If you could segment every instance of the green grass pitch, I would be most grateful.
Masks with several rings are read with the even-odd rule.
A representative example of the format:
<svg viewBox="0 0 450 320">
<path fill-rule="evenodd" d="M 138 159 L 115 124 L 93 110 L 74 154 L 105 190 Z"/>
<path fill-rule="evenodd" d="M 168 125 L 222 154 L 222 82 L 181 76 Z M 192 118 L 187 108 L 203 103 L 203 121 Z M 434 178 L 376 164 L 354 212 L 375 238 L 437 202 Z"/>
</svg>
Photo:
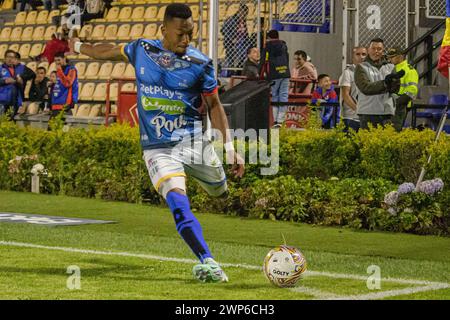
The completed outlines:
<svg viewBox="0 0 450 320">
<path fill-rule="evenodd" d="M 231 282 L 222 284 L 200 284 L 192 277 L 191 270 L 195 263 L 193 255 L 176 232 L 172 216 L 167 208 L 88 199 L 0 191 L 0 211 L 118 221 L 114 224 L 48 227 L 35 225 L 0 222 L 0 299 L 290 299 L 450 299 L 450 238 L 429 236 L 355 231 L 349 229 L 322 227 L 293 223 L 269 221 L 200 213 L 196 214 L 202 225 L 206 239 L 216 259 L 224 265 Z M 282 233 L 289 245 L 301 248 L 308 262 L 308 271 L 295 288 L 276 288 L 266 280 L 261 270 L 262 262 L 266 253 L 272 248 L 282 243 Z M 380 266 L 381 289 L 367 289 L 367 268 L 372 265 Z M 69 266 L 79 266 L 81 288 L 72 290 L 67 287 Z"/>
</svg>

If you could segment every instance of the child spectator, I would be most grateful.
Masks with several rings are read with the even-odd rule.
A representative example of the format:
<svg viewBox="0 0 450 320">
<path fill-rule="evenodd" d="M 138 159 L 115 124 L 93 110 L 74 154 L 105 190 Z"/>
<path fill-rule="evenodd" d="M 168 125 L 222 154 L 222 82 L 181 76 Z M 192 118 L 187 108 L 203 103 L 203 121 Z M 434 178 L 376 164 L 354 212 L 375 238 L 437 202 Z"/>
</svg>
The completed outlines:
<svg viewBox="0 0 450 320">
<path fill-rule="evenodd" d="M 338 97 L 335 91 L 329 75 L 325 74 L 318 75 L 318 86 L 312 95 L 312 104 L 320 105 L 322 103 L 338 103 Z M 322 126 L 325 129 L 329 129 L 336 126 L 333 117 L 333 111 L 334 107 L 330 106 L 324 106 L 321 112 Z M 339 122 L 339 116 L 337 116 L 336 121 Z M 339 108 L 337 111 L 337 115 L 339 115 Z"/>
<path fill-rule="evenodd" d="M 52 104 L 52 100 L 53 92 L 54 87 L 57 81 L 57 73 L 56 71 L 52 71 L 50 75 L 49 80 L 47 83 L 47 87 L 48 99 L 45 104 L 44 111 L 44 113 L 50 113 L 51 108 Z"/>
</svg>

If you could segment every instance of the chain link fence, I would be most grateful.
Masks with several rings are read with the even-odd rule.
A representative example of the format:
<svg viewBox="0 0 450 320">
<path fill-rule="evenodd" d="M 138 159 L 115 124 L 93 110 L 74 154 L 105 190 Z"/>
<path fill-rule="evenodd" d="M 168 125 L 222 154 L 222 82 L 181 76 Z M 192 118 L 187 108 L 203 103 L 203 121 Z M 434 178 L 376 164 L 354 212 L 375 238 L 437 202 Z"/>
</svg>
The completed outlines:
<svg viewBox="0 0 450 320">
<path fill-rule="evenodd" d="M 398 46 L 406 48 L 408 45 L 408 0 L 356 0 L 356 8 L 357 10 L 355 28 L 355 45 L 367 46 L 372 38 L 382 38 L 386 48 L 391 47 Z"/>
<path fill-rule="evenodd" d="M 221 70 L 227 70 L 236 71 L 242 69 L 244 63 L 247 58 L 247 48 L 258 47 L 258 39 L 260 22 L 258 23 L 261 11 L 258 8 L 261 2 L 260 0 L 219 0 L 219 34 L 218 51 L 219 65 Z"/>
<path fill-rule="evenodd" d="M 308 26 L 322 26 L 330 16 L 330 0 L 304 0 L 300 1 L 296 0 L 278 0 L 278 11 L 280 23 L 291 24 L 296 24 Z"/>
<path fill-rule="evenodd" d="M 443 0 L 426 0 L 426 18 L 442 19 L 446 18 L 446 2 Z"/>
</svg>

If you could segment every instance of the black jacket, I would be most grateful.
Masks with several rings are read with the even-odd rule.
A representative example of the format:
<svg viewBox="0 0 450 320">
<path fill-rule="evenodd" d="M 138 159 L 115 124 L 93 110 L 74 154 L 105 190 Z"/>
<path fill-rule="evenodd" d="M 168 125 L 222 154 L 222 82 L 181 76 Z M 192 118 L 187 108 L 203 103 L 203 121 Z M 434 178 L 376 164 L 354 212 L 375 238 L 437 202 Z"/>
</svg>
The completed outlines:
<svg viewBox="0 0 450 320">
<path fill-rule="evenodd" d="M 33 81 L 31 86 L 30 88 L 29 97 L 30 101 L 34 101 L 41 102 L 47 100 L 45 96 L 49 95 L 48 94 L 48 89 L 47 84 L 49 80 L 46 76 L 41 82 L 37 84 Z"/>
<path fill-rule="evenodd" d="M 247 78 L 251 80 L 258 79 L 259 77 L 259 65 L 247 59 L 244 65 L 242 72 L 242 76 L 246 76 Z"/>
<path fill-rule="evenodd" d="M 273 80 L 277 79 L 290 78 L 289 57 L 288 49 L 285 41 L 276 39 L 277 40 L 268 40 L 265 47 L 262 52 L 260 70 L 264 65 L 267 60 L 269 64 L 269 71 L 267 75 L 267 80 Z"/>
</svg>

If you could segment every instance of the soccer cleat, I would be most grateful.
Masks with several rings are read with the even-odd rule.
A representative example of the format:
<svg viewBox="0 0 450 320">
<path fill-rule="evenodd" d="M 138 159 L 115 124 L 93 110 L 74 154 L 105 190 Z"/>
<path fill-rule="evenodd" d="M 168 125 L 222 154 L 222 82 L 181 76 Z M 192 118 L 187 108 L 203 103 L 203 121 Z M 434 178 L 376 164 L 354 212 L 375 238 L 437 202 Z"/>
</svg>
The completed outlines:
<svg viewBox="0 0 450 320">
<path fill-rule="evenodd" d="M 193 267 L 193 273 L 195 278 L 201 282 L 205 282 L 206 283 L 211 282 L 215 283 L 220 282 L 228 282 L 228 278 L 225 273 L 214 259 L 210 258 L 206 258 L 203 264 L 199 264 Z"/>
</svg>

